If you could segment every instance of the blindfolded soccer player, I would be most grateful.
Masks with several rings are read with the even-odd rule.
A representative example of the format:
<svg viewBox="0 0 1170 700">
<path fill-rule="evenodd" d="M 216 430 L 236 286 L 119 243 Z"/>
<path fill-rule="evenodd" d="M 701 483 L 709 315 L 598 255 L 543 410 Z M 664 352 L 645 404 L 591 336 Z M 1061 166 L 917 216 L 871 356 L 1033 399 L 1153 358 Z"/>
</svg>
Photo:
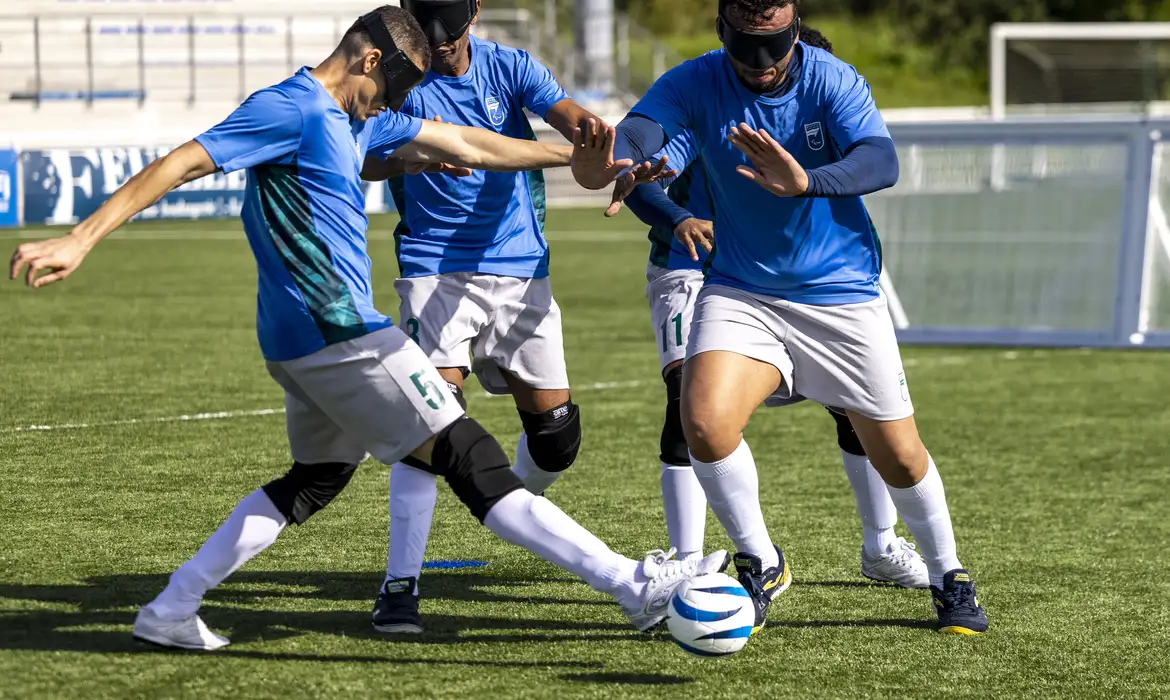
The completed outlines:
<svg viewBox="0 0 1170 700">
<path fill-rule="evenodd" d="M 472 371 L 489 394 L 512 394 L 523 426 L 512 469 L 532 493 L 542 494 L 575 462 L 582 438 L 580 409 L 571 399 L 563 345 L 560 310 L 553 296 L 548 274 L 549 248 L 544 236 L 545 186 L 541 171 L 510 173 L 476 171 L 472 173 L 426 172 L 391 178 L 390 189 L 402 218 L 394 234 L 401 278 L 394 285 L 400 297 L 399 321 L 435 365 L 457 400 L 464 403 L 463 382 Z M 596 118 L 570 98 L 548 69 L 523 51 L 480 39 L 470 33 L 480 10 L 479 0 L 404 0 L 403 7 L 419 21 L 431 47 L 431 68 L 421 85 L 409 94 L 400 111 L 416 117 L 481 128 L 526 141 L 534 138 L 526 110 L 531 111 L 571 140 L 575 129 Z M 392 467 L 390 478 L 390 541 L 386 576 L 372 615 L 374 628 L 387 633 L 421 633 L 418 583 L 437 496 L 436 477 L 409 459 Z M 365 179 L 396 175 L 395 169 L 368 157 Z"/>
<path fill-rule="evenodd" d="M 247 495 L 197 553 L 173 574 L 165 590 L 137 613 L 134 637 L 168 647 L 209 650 L 226 646 L 229 640 L 211 631 L 196 614 L 206 592 L 273 543 L 289 522 L 301 524 L 337 497 L 368 453 L 389 465 L 409 456 L 446 481 L 475 516 L 502 539 L 520 545 L 613 595 L 636 627 L 645 630 L 663 620 L 671 592 L 690 575 L 720 570 L 728 560 L 724 551 L 699 562 L 678 562 L 657 551 L 639 563 L 615 553 L 547 500 L 526 491 L 497 442 L 463 410 L 422 350 L 373 306 L 360 171 L 366 154 L 458 167 L 521 170 L 572 164 L 577 176 L 590 183 L 615 178 L 630 161 L 612 162 L 612 134 L 591 123 L 572 148 L 511 139 L 488 131 L 425 121 L 394 112 L 425 76 L 431 49 L 417 21 L 402 9 L 384 5 L 356 22 L 326 61 L 254 94 L 223 122 L 150 165 L 119 189 L 100 209 L 64 237 L 21 245 L 12 257 L 10 275 L 15 279 L 27 264 L 26 283 L 38 288 L 67 278 L 100 240 L 172 189 L 217 171 L 247 170 L 247 192 L 241 218 L 259 268 L 257 331 L 268 371 L 285 390 L 288 436 L 294 464 L 286 474 Z"/>
<path fill-rule="evenodd" d="M 853 68 L 825 52 L 800 46 L 799 0 L 719 0 L 715 26 L 724 48 L 679 65 L 661 77 L 618 127 L 617 155 L 653 154 L 684 132 L 691 133 L 713 204 L 715 247 L 708 260 L 706 280 L 695 302 L 681 384 L 681 421 L 692 468 L 712 509 L 737 547 L 736 568 L 757 606 L 757 628 L 764 624 L 769 603 L 791 583 L 791 571 L 782 551 L 772 543 L 760 506 L 757 467 L 742 432 L 757 405 L 808 399 L 845 412 L 861 444 L 923 554 L 940 632 L 977 635 L 988 628 L 971 576 L 960 564 L 941 477 L 918 434 L 893 325 L 879 287 L 882 248 L 860 197 L 894 185 L 899 171 L 893 143 L 866 83 Z M 618 192 L 609 213 L 621 206 Z"/>
<path fill-rule="evenodd" d="M 676 180 L 638 186 L 625 203 L 644 222 L 650 225 L 651 247 L 646 289 L 667 393 L 667 411 L 660 442 L 661 489 L 671 546 L 677 549 L 679 558 L 702 555 L 707 503 L 691 464 L 683 431 L 680 408 L 683 366 L 696 301 L 704 280 L 703 270 L 713 243 L 713 208 L 702 161 L 698 156 L 690 132 L 682 132 L 661 151 L 680 172 Z M 861 571 L 864 577 L 912 588 L 929 588 L 928 571 L 915 546 L 895 534 L 897 512 L 884 482 L 872 466 L 847 416 L 838 410 L 831 409 L 844 468 L 853 491 L 862 526 Z M 798 32 L 802 50 L 819 49 L 832 53 L 832 44 L 819 31 L 803 25 Z"/>
</svg>

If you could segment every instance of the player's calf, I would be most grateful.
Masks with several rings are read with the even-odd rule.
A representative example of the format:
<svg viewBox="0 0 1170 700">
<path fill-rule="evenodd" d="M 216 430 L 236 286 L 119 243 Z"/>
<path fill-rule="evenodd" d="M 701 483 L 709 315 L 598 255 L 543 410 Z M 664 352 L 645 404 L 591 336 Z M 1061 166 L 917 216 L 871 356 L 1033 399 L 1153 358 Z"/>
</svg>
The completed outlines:
<svg viewBox="0 0 1170 700">
<path fill-rule="evenodd" d="M 706 497 L 690 463 L 690 457 L 682 425 L 681 408 L 682 364 L 678 363 L 666 371 L 663 377 L 667 391 L 667 403 L 663 428 L 660 438 L 660 456 L 662 467 L 660 484 L 668 533 L 671 546 L 678 550 L 679 559 L 684 560 L 701 555 L 703 547 L 707 505 Z"/>
</svg>

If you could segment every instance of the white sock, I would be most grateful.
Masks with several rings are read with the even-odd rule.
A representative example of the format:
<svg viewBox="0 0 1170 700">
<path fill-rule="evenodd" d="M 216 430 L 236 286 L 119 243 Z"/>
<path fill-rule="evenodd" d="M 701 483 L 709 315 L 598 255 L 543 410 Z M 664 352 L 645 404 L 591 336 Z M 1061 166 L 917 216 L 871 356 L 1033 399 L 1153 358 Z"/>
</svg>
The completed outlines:
<svg viewBox="0 0 1170 700">
<path fill-rule="evenodd" d="M 180 620 L 194 615 L 199 608 L 205 593 L 273 543 L 288 523 L 262 489 L 258 489 L 239 502 L 225 523 L 210 536 L 196 554 L 171 575 L 167 587 L 147 606 L 163 620 Z"/>
<path fill-rule="evenodd" d="M 663 464 L 661 475 L 661 490 L 668 533 L 671 546 L 678 550 L 677 558 L 683 560 L 696 553 L 701 554 L 703 550 L 707 504 L 705 495 L 692 467 Z"/>
<path fill-rule="evenodd" d="M 629 606 L 636 602 L 641 591 L 636 581 L 639 564 L 614 552 L 600 540 L 546 499 L 532 494 L 525 490 L 515 490 L 494 505 L 485 518 L 484 525 L 503 540 L 522 547 L 551 563 L 582 578 L 594 589 L 614 595 L 621 604 Z"/>
<path fill-rule="evenodd" d="M 417 580 L 420 576 L 437 497 L 437 477 L 431 474 L 402 463 L 397 463 L 392 466 L 389 479 L 390 489 L 389 507 L 390 519 L 386 576 L 384 583 L 394 579 L 414 577 L 417 582 L 413 593 L 418 594 Z"/>
<path fill-rule="evenodd" d="M 896 541 L 894 527 L 897 521 L 897 512 L 884 482 L 865 455 L 861 456 L 842 451 L 843 465 L 854 495 L 863 530 L 863 547 L 866 553 L 872 555 L 883 553 Z"/>
<path fill-rule="evenodd" d="M 767 530 L 759 500 L 758 475 L 752 454 L 746 442 L 742 441 L 734 452 L 716 463 L 704 463 L 691 456 L 692 466 L 709 504 L 739 552 L 750 554 L 760 558 L 764 570 L 778 565 L 778 557 Z"/>
<path fill-rule="evenodd" d="M 562 472 L 549 472 L 539 469 L 528 450 L 526 434 L 522 433 L 518 441 L 516 452 L 516 457 L 512 466 L 512 470 L 523 483 L 526 489 L 533 494 L 543 494 L 561 476 Z"/>
<path fill-rule="evenodd" d="M 920 483 L 904 490 L 888 486 L 888 491 L 898 511 L 913 536 L 927 566 L 931 586 L 941 587 L 943 576 L 948 572 L 962 567 L 956 555 L 956 545 L 942 481 L 932 459 L 930 459 L 927 473 Z"/>
</svg>

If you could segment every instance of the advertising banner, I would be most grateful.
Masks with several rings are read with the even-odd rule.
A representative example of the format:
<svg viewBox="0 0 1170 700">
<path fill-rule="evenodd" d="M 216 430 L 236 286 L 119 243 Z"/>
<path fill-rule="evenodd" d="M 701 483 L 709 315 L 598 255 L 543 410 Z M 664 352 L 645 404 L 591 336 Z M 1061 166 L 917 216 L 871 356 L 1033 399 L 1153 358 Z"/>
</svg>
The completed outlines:
<svg viewBox="0 0 1170 700">
<path fill-rule="evenodd" d="M 9 149 L 0 149 L 0 228 L 7 227 L 14 227 L 20 224 L 19 218 L 20 184 L 18 174 L 18 156 L 16 151 Z"/>
<path fill-rule="evenodd" d="M 24 204 L 24 223 L 29 224 L 68 225 L 76 223 L 93 213 L 112 193 L 156 158 L 165 155 L 170 149 L 121 147 L 74 150 L 60 149 L 30 150 L 21 153 L 21 183 L 15 184 L 15 167 L 12 167 L 14 184 L 21 188 Z M 138 216 L 138 220 L 222 218 L 238 216 L 242 207 L 246 183 L 246 172 L 240 171 L 228 174 L 216 173 L 178 188 Z M 384 183 L 375 188 L 367 187 L 367 212 L 394 211 Z M 0 150 L 0 173 L 3 172 L 3 152 Z M 0 225 L 4 219 L 0 209 Z"/>
</svg>

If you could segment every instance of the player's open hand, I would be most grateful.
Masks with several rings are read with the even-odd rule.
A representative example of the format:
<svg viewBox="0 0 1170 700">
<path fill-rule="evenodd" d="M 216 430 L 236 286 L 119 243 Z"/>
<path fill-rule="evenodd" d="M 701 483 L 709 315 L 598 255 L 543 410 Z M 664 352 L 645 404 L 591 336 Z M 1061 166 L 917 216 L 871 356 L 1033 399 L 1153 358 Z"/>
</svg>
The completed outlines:
<svg viewBox="0 0 1170 700">
<path fill-rule="evenodd" d="M 699 261 L 699 256 L 697 251 L 700 247 L 708 253 L 712 250 L 714 241 L 713 222 L 694 218 L 689 218 L 676 225 L 673 232 L 676 239 L 686 247 L 690 256 L 693 261 Z"/>
<path fill-rule="evenodd" d="M 663 156 L 656 162 L 646 161 L 632 168 L 627 172 L 618 177 L 615 183 L 611 203 L 605 212 L 605 217 L 613 217 L 619 213 L 626 198 L 633 192 L 637 185 L 653 183 L 659 180 L 676 176 L 678 171 L 667 168 L 668 156 Z"/>
<path fill-rule="evenodd" d="M 802 195 L 808 190 L 809 182 L 807 173 L 794 157 L 764 130 L 754 130 L 744 122 L 737 127 L 731 127 L 728 139 L 735 147 L 746 155 L 755 167 L 739 166 L 735 169 L 738 173 L 778 196 L 785 197 L 793 197 Z"/>
<path fill-rule="evenodd" d="M 66 236 L 20 245 L 12 255 L 10 267 L 10 279 L 16 280 L 26 265 L 25 283 L 32 288 L 39 288 L 66 278 L 79 266 L 92 247 L 73 235 Z"/>
<path fill-rule="evenodd" d="M 628 159 L 614 161 L 613 151 L 616 134 L 614 127 L 601 123 L 594 119 L 588 119 L 585 128 L 575 127 L 573 131 L 574 151 L 570 164 L 571 170 L 575 179 L 581 186 L 591 190 L 603 189 L 618 178 L 625 169 L 633 165 L 633 161 Z"/>
</svg>

